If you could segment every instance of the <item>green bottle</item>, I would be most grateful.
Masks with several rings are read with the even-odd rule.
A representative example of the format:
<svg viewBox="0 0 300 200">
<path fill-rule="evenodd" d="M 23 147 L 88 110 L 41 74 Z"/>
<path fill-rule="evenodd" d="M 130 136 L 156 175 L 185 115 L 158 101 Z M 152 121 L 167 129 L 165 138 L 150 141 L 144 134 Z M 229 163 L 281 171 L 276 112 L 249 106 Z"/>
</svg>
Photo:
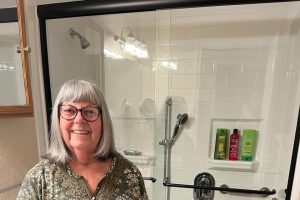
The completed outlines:
<svg viewBox="0 0 300 200">
<path fill-rule="evenodd" d="M 222 160 L 226 160 L 227 158 L 228 139 L 228 134 L 229 130 L 224 128 L 218 128 L 217 131 L 216 135 L 215 150 L 214 155 L 214 159 Z"/>
<path fill-rule="evenodd" d="M 243 131 L 241 155 L 241 160 L 248 161 L 252 161 L 254 158 L 254 154 L 256 142 L 256 130 L 250 129 L 244 129 Z"/>
</svg>

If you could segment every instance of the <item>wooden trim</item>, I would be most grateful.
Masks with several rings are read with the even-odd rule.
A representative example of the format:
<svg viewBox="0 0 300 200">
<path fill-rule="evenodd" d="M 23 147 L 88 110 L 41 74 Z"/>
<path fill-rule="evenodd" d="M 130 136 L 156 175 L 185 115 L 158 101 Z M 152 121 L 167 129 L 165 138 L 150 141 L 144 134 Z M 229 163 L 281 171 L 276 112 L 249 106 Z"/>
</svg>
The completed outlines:
<svg viewBox="0 0 300 200">
<path fill-rule="evenodd" d="M 23 0 L 16 0 L 17 4 L 18 21 L 19 29 L 20 46 L 21 54 L 22 66 L 24 85 L 25 93 L 25 97 L 26 101 L 24 105 L 8 105 L 0 106 L 0 117 L 24 117 L 33 116 L 33 111 L 32 94 L 30 80 L 29 61 L 28 54 L 29 53 L 24 50 L 27 46 L 27 41 L 26 30 L 25 21 L 24 4 Z"/>
<path fill-rule="evenodd" d="M 24 82 L 24 86 L 26 93 L 26 104 L 28 105 L 32 105 L 32 94 L 30 82 L 29 60 L 29 58 L 28 51 L 27 53 L 24 49 L 28 46 L 27 41 L 26 28 L 25 23 L 24 4 L 23 0 L 17 0 L 18 16 L 19 31 L 20 45 L 22 61 L 23 74 Z"/>
</svg>

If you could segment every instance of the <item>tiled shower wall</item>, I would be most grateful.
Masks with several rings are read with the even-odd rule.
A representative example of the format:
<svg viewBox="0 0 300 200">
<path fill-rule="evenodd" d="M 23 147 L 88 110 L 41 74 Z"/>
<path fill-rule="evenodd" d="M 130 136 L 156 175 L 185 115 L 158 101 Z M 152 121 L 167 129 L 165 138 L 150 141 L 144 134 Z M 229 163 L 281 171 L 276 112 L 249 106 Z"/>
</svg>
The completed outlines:
<svg viewBox="0 0 300 200">
<path fill-rule="evenodd" d="M 146 182 L 150 199 L 161 200 L 165 199 L 165 189 L 162 185 L 163 171 L 163 147 L 157 143 L 164 138 L 164 113 L 165 109 L 164 102 L 167 96 L 171 96 L 173 100 L 172 127 L 176 124 L 176 114 L 187 112 L 190 117 L 172 150 L 172 182 L 179 183 L 192 184 L 196 175 L 202 172 L 208 172 L 214 175 L 217 186 L 224 183 L 232 187 L 258 189 L 266 185 L 271 189 L 276 188 L 280 198 L 287 182 L 287 176 L 295 130 L 299 98 L 299 44 L 300 37 L 296 24 L 286 25 L 284 21 L 270 24 L 254 24 L 250 27 L 246 24 L 236 24 L 229 26 L 200 26 L 196 27 L 188 26 L 182 29 L 175 29 L 172 25 L 173 19 L 160 19 L 160 13 L 168 15 L 167 11 L 161 11 L 156 14 L 157 27 L 154 33 L 156 39 L 153 43 L 155 47 L 154 55 L 155 59 L 150 61 L 126 60 L 117 61 L 105 58 L 105 94 L 113 120 L 118 150 L 129 149 L 139 150 L 145 155 L 153 155 L 157 158 L 154 166 L 139 166 L 144 176 L 154 176 L 158 181 L 154 184 Z M 256 157 L 259 162 L 259 169 L 255 172 L 245 172 L 208 169 L 208 162 L 213 144 L 211 137 L 214 132 L 212 128 L 213 121 L 229 120 L 236 123 L 236 128 L 242 128 L 255 127 L 259 132 L 258 144 Z M 156 112 L 154 117 L 144 116 L 140 111 L 141 102 L 147 98 L 154 99 Z M 193 194 L 191 189 L 172 188 L 170 200 L 192 199 Z M 225 195 L 215 192 L 215 199 L 226 200 L 243 200 L 256 199 L 256 197 Z M 177 70 L 166 69 L 159 63 L 163 60 L 177 61 Z M 67 34 L 69 26 L 60 30 L 65 33 L 54 38 L 60 38 L 78 46 Z M 62 62 L 56 56 L 49 60 Z M 79 67 L 74 74 L 83 70 Z M 53 63 L 49 63 L 53 66 L 60 66 Z M 91 70 L 92 77 L 96 74 Z M 49 43 L 55 44 L 55 40 Z"/>
<path fill-rule="evenodd" d="M 117 143 L 119 149 L 136 149 L 150 155 L 154 154 L 157 158 L 154 168 L 153 174 L 158 180 L 153 186 L 153 199 L 165 199 L 165 194 L 161 182 L 163 175 L 163 148 L 157 143 L 164 138 L 164 102 L 167 96 L 171 96 L 173 100 L 173 108 L 172 127 L 176 124 L 176 114 L 187 112 L 190 118 L 179 138 L 172 149 L 171 180 L 176 183 L 192 184 L 196 175 L 202 172 L 209 172 L 215 177 L 217 186 L 225 183 L 231 187 L 250 189 L 259 189 L 265 186 L 276 189 L 278 198 L 283 198 L 283 190 L 286 186 L 294 136 L 297 113 L 297 103 L 300 98 L 294 95 L 299 93 L 297 51 L 293 51 L 295 41 L 299 39 L 299 35 L 285 35 L 275 31 L 264 37 L 257 35 L 243 37 L 244 29 L 243 25 L 240 30 L 241 38 L 212 38 L 205 40 L 201 40 L 198 34 L 202 32 L 196 29 L 178 30 L 164 30 L 157 32 L 157 38 L 167 39 L 168 45 L 164 42 L 157 41 L 157 56 L 162 52 L 169 52 L 169 60 L 177 62 L 177 71 L 164 68 L 159 64 L 159 60 L 155 60 L 153 65 L 155 72 L 151 72 L 152 66 L 147 63 L 133 63 L 125 65 L 105 64 L 110 67 L 104 71 L 111 73 L 106 75 L 107 79 L 114 82 L 105 84 L 119 88 L 117 93 L 109 95 L 116 106 L 111 106 L 117 110 L 112 111 Z M 259 133 L 256 158 L 259 162 L 258 171 L 250 172 L 215 170 L 209 169 L 207 162 L 214 142 L 211 140 L 212 130 L 212 119 L 236 121 L 236 128 L 244 128 L 255 127 Z M 141 101 L 148 96 L 156 100 L 157 119 L 145 118 L 138 112 Z M 191 199 L 193 194 L 191 189 L 172 188 L 170 199 Z M 215 199 L 241 200 L 260 199 L 260 197 L 226 195 L 216 192 Z M 129 109 L 126 117 L 121 112 L 124 99 L 128 101 Z M 141 91 L 148 91 L 153 85 L 155 79 L 155 94 L 148 94 Z M 152 167 L 139 167 L 147 172 L 146 176 L 152 174 Z M 147 182 L 148 192 L 152 198 L 152 184 Z M 278 30 L 280 23 L 271 29 Z M 255 125 L 251 124 L 255 120 Z"/>
<path fill-rule="evenodd" d="M 189 114 L 190 118 L 172 149 L 172 182 L 192 184 L 196 175 L 202 172 L 208 172 L 214 175 L 217 187 L 224 182 L 231 187 L 259 189 L 264 186 L 279 189 L 279 197 L 286 185 L 287 173 L 290 160 L 291 148 L 282 148 L 292 145 L 297 114 L 297 103 L 300 98 L 294 95 L 299 93 L 298 81 L 299 71 L 297 51 L 293 35 L 285 35 L 277 36 L 273 33 L 267 37 L 256 35 L 243 37 L 246 28 L 241 25 L 240 38 L 223 38 L 221 30 L 213 30 L 219 33 L 210 38 L 201 39 L 203 28 L 191 28 L 183 30 L 170 29 L 171 25 L 166 22 L 156 33 L 156 57 L 160 57 L 177 62 L 177 71 L 164 68 L 157 59 L 152 62 L 142 61 L 121 61 L 105 60 L 105 90 L 115 129 L 117 146 L 120 151 L 124 149 L 133 149 L 141 151 L 146 155 L 156 155 L 155 166 L 139 166 L 144 176 L 154 176 L 158 181 L 154 184 L 146 182 L 147 189 L 151 199 L 165 199 L 165 188 L 161 185 L 163 174 L 163 147 L 157 143 L 164 138 L 164 102 L 167 96 L 171 96 L 173 100 L 173 106 L 172 129 L 176 122 L 176 114 L 185 112 Z M 256 155 L 260 163 L 257 172 L 243 172 L 216 170 L 208 169 L 207 161 L 214 142 L 211 140 L 212 130 L 212 119 L 221 120 L 242 120 L 246 123 L 237 123 L 237 128 L 247 128 L 251 121 L 256 120 L 256 128 L 259 132 L 259 141 Z M 139 110 L 141 103 L 146 97 L 155 100 L 156 114 L 154 118 L 145 116 Z M 171 199 L 191 199 L 193 194 L 191 189 L 171 188 Z M 224 195 L 216 192 L 215 199 L 246 200 L 250 197 Z M 212 29 L 205 32 L 213 32 Z"/>
<path fill-rule="evenodd" d="M 297 46 L 295 42 L 299 42 L 299 33 L 290 35 L 283 33 L 279 23 L 267 28 L 272 31 L 265 34 L 267 29 L 257 26 L 255 31 L 250 32 L 244 24 L 232 31 L 225 29 L 214 30 L 214 37 L 204 40 L 200 38 L 206 30 L 193 28 L 182 30 L 173 29 L 161 32 L 169 36 L 169 60 L 177 62 L 177 70 L 174 71 L 160 67 L 156 74 L 156 81 L 157 101 L 160 109 L 164 110 L 163 103 L 167 96 L 172 96 L 174 101 L 173 108 L 173 126 L 178 113 L 187 112 L 191 118 L 172 149 L 171 182 L 177 183 L 192 184 L 196 175 L 202 172 L 209 172 L 215 177 L 217 186 L 225 183 L 231 187 L 250 189 L 259 189 L 265 186 L 277 190 L 277 196 L 283 200 L 287 181 L 297 117 L 299 103 L 299 67 Z M 253 120 L 258 122 L 254 125 L 259 132 L 256 158 L 259 162 L 258 170 L 254 172 L 246 172 L 209 169 L 207 163 L 214 141 L 211 141 L 212 127 L 212 119 L 229 120 L 237 120 L 236 128 L 249 128 Z M 172 188 L 170 199 L 192 199 L 192 189 Z M 163 150 L 162 146 L 156 146 L 158 161 L 154 171 L 154 176 L 163 177 Z M 260 197 L 226 195 L 216 192 L 215 199 L 239 200 L 244 199 L 260 199 Z M 156 143 L 164 137 L 163 122 L 162 118 L 158 123 L 158 137 Z M 157 191 L 155 199 L 164 199 L 164 188 L 155 185 L 153 189 Z M 239 35 L 241 38 L 224 38 L 221 33 L 225 31 L 227 35 Z"/>
</svg>

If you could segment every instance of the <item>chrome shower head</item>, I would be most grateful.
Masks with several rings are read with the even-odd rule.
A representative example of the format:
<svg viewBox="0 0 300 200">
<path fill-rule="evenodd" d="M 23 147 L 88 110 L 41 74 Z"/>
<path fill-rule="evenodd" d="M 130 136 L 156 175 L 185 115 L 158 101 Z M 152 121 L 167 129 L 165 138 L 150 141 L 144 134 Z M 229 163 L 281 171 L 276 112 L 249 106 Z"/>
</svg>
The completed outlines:
<svg viewBox="0 0 300 200">
<path fill-rule="evenodd" d="M 173 142 L 174 140 L 177 135 L 179 131 L 180 126 L 185 124 L 187 122 L 188 118 L 188 114 L 186 113 L 182 114 L 178 114 L 177 116 L 177 120 L 173 133 L 173 135 L 171 139 Z"/>
<path fill-rule="evenodd" d="M 90 46 L 90 42 L 84 37 L 77 32 L 72 28 L 70 28 L 69 32 L 72 38 L 74 38 L 74 36 L 77 36 L 79 38 L 81 47 L 83 49 L 85 49 Z"/>
<path fill-rule="evenodd" d="M 186 123 L 188 119 L 188 114 L 186 113 L 182 114 L 178 114 L 177 119 L 177 123 L 178 125 L 182 125 Z"/>
</svg>

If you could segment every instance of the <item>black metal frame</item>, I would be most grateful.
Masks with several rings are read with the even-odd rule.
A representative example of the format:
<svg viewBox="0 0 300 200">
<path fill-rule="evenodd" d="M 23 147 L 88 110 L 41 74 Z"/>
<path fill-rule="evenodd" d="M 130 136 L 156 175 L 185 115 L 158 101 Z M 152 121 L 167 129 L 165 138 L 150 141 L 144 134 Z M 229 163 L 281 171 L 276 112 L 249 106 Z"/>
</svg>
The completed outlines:
<svg viewBox="0 0 300 200">
<path fill-rule="evenodd" d="M 51 96 L 51 92 L 48 57 L 46 27 L 46 20 L 49 19 L 73 17 L 97 15 L 111 14 L 135 12 L 153 11 L 161 9 L 183 8 L 192 7 L 199 7 L 218 6 L 233 5 L 252 4 L 265 3 L 286 2 L 297 1 L 295 0 L 226 0 L 154 0 L 147 0 L 143 1 L 139 0 L 97 0 L 88 0 L 84 1 L 79 1 L 63 3 L 39 5 L 37 9 L 39 18 L 41 44 L 42 53 L 41 51 L 42 58 L 44 82 L 46 106 L 47 110 L 48 127 L 50 127 L 50 120 L 52 103 Z M 288 182 L 286 192 L 286 200 L 290 200 L 297 158 L 300 134 L 299 116 L 298 120 L 293 150 Z"/>
<path fill-rule="evenodd" d="M 11 8 L 4 8 L 0 9 L 0 23 L 18 22 L 16 21 L 18 21 L 17 10 L 16 6 Z"/>
</svg>

